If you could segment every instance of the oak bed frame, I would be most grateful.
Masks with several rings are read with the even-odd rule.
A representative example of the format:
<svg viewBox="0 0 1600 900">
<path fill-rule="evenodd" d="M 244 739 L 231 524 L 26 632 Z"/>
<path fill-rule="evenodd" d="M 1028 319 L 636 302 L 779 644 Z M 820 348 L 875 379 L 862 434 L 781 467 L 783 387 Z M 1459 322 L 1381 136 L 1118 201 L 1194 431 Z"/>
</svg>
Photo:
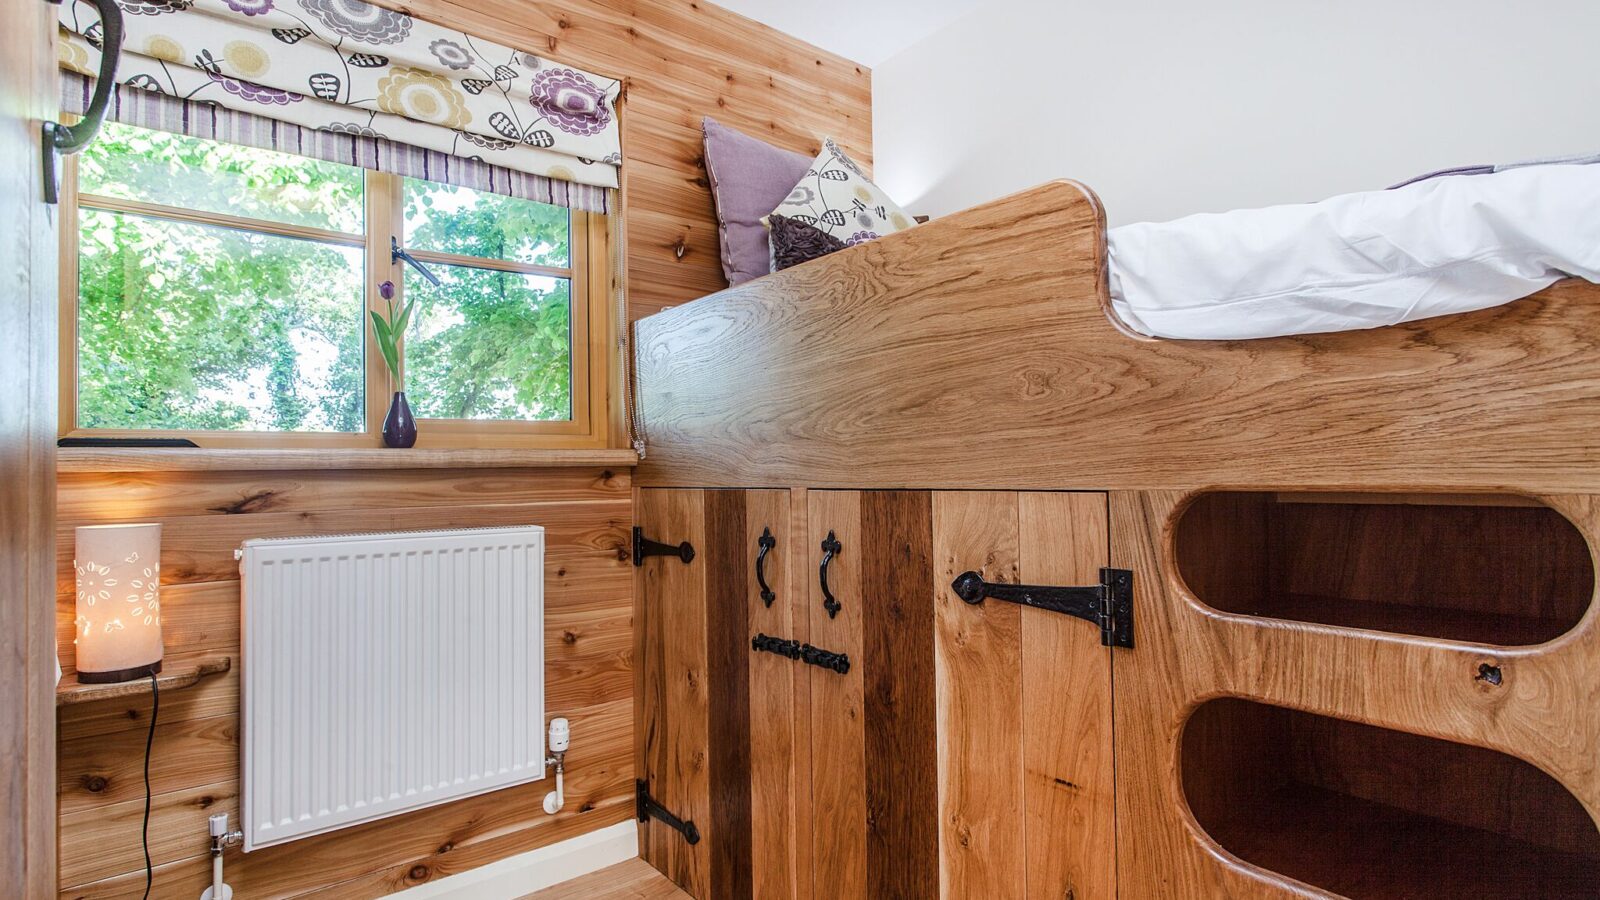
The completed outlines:
<svg viewBox="0 0 1600 900">
<path fill-rule="evenodd" d="M 641 777 L 665 803 L 698 816 L 707 842 L 688 848 L 651 822 L 644 855 L 697 897 L 745 895 L 738 867 L 754 871 L 756 896 L 959 896 L 1194 897 L 1239 896 L 1586 896 L 1600 877 L 1600 615 L 1593 603 L 1600 511 L 1600 286 L 1572 280 L 1497 309 L 1360 332 L 1233 342 L 1162 342 L 1127 333 L 1108 313 L 1103 208 L 1083 185 L 1058 181 L 667 310 L 636 323 L 636 390 L 649 453 L 637 471 L 639 524 L 654 537 L 701 541 L 699 561 L 640 560 Z M 1132 573 L 1135 646 L 1110 648 L 1050 611 L 956 599 L 950 576 L 970 568 L 990 583 L 1093 578 L 1097 567 Z M 828 651 L 848 650 L 860 671 L 788 676 L 789 661 L 730 656 L 725 643 L 779 627 Z M 909 748 L 928 741 L 924 768 L 896 772 L 895 783 L 933 785 L 913 798 L 883 793 L 873 718 L 886 715 Z M 843 616 L 819 613 L 818 565 L 844 562 Z M 1049 714 L 1050 734 L 1078 735 L 1068 747 L 1031 731 L 1040 696 L 1079 697 Z M 867 749 L 842 756 L 807 733 L 854 730 Z M 778 605 L 756 599 L 773 576 L 789 589 Z M 685 671 L 709 684 L 684 695 L 672 686 Z M 781 799 L 787 826 L 761 824 Z M 687 627 L 660 609 L 695 609 Z"/>
</svg>

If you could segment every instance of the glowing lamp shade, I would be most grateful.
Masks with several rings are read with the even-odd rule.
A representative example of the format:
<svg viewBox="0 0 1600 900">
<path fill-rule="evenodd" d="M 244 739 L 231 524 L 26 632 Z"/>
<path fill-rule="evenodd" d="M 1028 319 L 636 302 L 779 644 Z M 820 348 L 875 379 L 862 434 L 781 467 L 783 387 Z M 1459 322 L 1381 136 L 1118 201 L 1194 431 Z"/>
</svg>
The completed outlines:
<svg viewBox="0 0 1600 900">
<path fill-rule="evenodd" d="M 126 681 L 160 672 L 163 651 L 160 616 L 159 562 L 161 527 L 158 523 L 80 527 L 76 529 L 75 563 L 76 589 L 75 648 L 79 682 L 104 683 Z"/>
</svg>

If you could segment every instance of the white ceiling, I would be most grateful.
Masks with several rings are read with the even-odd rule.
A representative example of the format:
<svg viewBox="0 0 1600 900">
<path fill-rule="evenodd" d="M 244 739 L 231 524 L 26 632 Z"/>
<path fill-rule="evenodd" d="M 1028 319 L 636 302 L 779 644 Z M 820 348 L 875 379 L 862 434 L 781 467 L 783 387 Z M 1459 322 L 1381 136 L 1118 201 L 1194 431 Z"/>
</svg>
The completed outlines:
<svg viewBox="0 0 1600 900">
<path fill-rule="evenodd" d="M 796 0 L 715 0 L 719 5 L 858 63 L 873 67 L 968 12 L 978 8 L 978 0 L 860 0 L 850 3 L 827 0 L 800 2 Z"/>
</svg>

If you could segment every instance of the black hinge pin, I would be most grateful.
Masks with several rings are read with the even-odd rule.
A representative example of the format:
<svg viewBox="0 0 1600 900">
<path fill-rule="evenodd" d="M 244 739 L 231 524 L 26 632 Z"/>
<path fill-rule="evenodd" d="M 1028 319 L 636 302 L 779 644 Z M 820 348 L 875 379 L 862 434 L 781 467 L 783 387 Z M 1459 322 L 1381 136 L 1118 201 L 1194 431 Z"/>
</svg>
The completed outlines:
<svg viewBox="0 0 1600 900">
<path fill-rule="evenodd" d="M 687 565 L 695 558 L 695 551 L 692 545 L 686 541 L 674 546 L 645 538 L 641 527 L 633 526 L 632 534 L 633 563 L 635 567 L 642 566 L 644 558 L 648 556 L 676 556 Z"/>
<path fill-rule="evenodd" d="M 646 781 L 639 779 L 636 783 L 636 803 L 637 821 L 644 822 L 652 818 L 672 828 L 682 834 L 688 844 L 695 845 L 700 841 L 701 836 L 699 830 L 692 820 L 688 821 L 682 820 L 664 807 L 650 795 Z"/>
</svg>

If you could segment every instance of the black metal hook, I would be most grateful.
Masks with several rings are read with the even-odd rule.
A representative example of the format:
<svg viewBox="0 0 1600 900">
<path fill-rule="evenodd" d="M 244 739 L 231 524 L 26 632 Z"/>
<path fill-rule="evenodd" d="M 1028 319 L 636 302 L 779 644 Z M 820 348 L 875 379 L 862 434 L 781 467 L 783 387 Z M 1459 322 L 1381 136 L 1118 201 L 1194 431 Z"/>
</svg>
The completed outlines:
<svg viewBox="0 0 1600 900">
<path fill-rule="evenodd" d="M 100 42 L 101 57 L 97 78 L 89 104 L 80 120 L 72 125 L 48 121 L 43 123 L 41 151 L 44 201 L 54 205 L 59 199 L 59 188 L 56 164 L 58 155 L 71 155 L 86 148 L 97 135 L 104 121 L 116 83 L 115 78 L 123 43 L 124 27 L 122 12 L 115 0 L 93 0 L 101 21 L 102 31 Z M 62 0 L 49 0 L 58 5 Z"/>
<path fill-rule="evenodd" d="M 842 545 L 836 538 L 834 531 L 830 530 L 826 539 L 822 541 L 821 548 L 824 552 L 819 568 L 819 581 L 824 600 L 823 604 L 830 618 L 835 618 L 837 614 L 842 608 L 842 604 L 833 596 L 828 583 L 828 569 L 830 564 L 837 555 L 842 552 Z"/>
<path fill-rule="evenodd" d="M 763 533 L 758 539 L 759 550 L 755 562 L 756 577 L 760 588 L 760 596 L 766 607 L 770 608 L 777 597 L 768 585 L 765 578 L 764 563 L 768 554 L 776 545 L 776 538 L 771 534 L 770 527 L 764 527 Z"/>
</svg>

